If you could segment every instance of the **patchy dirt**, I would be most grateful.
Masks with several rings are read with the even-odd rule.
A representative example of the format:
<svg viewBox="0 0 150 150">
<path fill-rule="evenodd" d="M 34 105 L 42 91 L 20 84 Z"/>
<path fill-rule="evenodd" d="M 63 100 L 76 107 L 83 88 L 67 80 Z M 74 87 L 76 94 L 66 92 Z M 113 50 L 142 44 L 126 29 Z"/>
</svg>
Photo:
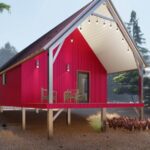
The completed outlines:
<svg viewBox="0 0 150 150">
<path fill-rule="evenodd" d="M 116 131 L 112 129 L 108 129 L 107 132 L 103 133 L 96 132 L 92 129 L 87 120 L 86 117 L 82 117 L 74 113 L 72 116 L 72 122 L 69 127 L 66 123 L 66 113 L 61 114 L 55 122 L 54 125 L 54 135 L 53 139 L 47 140 L 47 129 L 46 125 L 47 115 L 45 111 L 43 111 L 37 114 L 33 111 L 27 112 L 27 127 L 26 131 L 22 131 L 21 126 L 21 112 L 19 111 L 11 112 L 13 111 L 7 111 L 0 114 L 0 149 L 3 150 L 42 150 L 40 149 L 47 150 L 104 150 L 150 150 L 150 131 L 138 131 L 132 132 L 121 129 L 117 129 Z M 2 124 L 7 124 L 6 128 L 2 127 Z"/>
</svg>

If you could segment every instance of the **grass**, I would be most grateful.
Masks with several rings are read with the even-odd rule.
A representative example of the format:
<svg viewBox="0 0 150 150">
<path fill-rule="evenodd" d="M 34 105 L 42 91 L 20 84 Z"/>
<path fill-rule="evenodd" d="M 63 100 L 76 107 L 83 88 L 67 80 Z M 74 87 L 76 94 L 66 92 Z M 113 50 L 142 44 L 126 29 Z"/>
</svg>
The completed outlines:
<svg viewBox="0 0 150 150">
<path fill-rule="evenodd" d="M 101 114 L 99 113 L 92 115 L 87 118 L 87 122 L 88 121 L 90 126 L 92 127 L 94 131 L 99 132 L 101 131 L 102 124 L 101 119 Z M 114 118 L 114 117 L 118 118 L 119 116 L 119 115 L 115 113 L 111 114 L 107 113 L 106 117 L 110 119 Z"/>
</svg>

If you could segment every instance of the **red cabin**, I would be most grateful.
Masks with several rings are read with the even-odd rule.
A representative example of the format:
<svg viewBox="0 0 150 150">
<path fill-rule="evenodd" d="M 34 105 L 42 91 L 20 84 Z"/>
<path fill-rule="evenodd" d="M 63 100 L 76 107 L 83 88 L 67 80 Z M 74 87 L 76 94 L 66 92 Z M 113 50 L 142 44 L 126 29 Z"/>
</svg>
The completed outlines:
<svg viewBox="0 0 150 150">
<path fill-rule="evenodd" d="M 54 108 L 96 108 L 119 107 L 143 107 L 142 80 L 142 69 L 146 66 L 135 44 L 126 29 L 111 1 L 99 0 L 95 0 L 90 3 L 43 36 L 19 53 L 4 65 L 0 69 L 0 106 L 14 106 L 26 108 L 26 107 L 37 108 L 45 108 L 49 110 L 49 115 L 51 114 L 50 110 Z M 132 70 L 139 69 L 140 97 L 139 103 L 109 103 L 107 100 L 107 76 L 109 73 L 113 73 Z"/>
</svg>

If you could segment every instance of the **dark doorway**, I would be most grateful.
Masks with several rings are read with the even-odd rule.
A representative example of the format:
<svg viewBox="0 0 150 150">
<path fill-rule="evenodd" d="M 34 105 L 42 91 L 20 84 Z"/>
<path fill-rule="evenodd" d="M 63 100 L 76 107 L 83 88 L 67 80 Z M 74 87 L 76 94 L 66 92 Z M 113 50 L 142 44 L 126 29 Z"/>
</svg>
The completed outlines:
<svg viewBox="0 0 150 150">
<path fill-rule="evenodd" d="M 89 73 L 87 72 L 78 72 L 78 87 L 80 98 L 79 97 L 79 102 L 87 103 L 89 100 Z"/>
</svg>

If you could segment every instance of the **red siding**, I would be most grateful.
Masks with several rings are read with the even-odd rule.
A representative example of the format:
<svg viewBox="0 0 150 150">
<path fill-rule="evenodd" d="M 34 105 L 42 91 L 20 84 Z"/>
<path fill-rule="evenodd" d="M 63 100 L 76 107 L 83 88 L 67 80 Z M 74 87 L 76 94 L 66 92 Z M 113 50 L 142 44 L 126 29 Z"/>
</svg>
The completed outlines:
<svg viewBox="0 0 150 150">
<path fill-rule="evenodd" d="M 82 36 L 78 30 L 75 30 L 65 41 L 63 46 L 54 64 L 54 90 L 56 90 L 58 94 L 57 103 L 63 103 L 64 93 L 67 89 L 77 89 L 77 71 L 88 71 L 90 74 L 90 103 L 106 103 L 107 79 L 107 75 L 106 71 L 91 49 Z M 43 52 L 43 53 L 36 57 L 32 59 L 27 61 L 21 65 L 21 69 L 20 67 L 15 68 L 8 72 L 8 84 L 4 87 L 0 85 L 0 90 L 3 94 L 0 99 L 3 99 L 1 104 L 10 105 L 19 105 L 23 102 L 23 105 L 34 104 L 42 104 L 41 95 L 41 88 L 47 89 L 47 73 L 48 75 L 47 68 L 48 68 L 47 64 L 48 57 L 47 52 Z M 66 72 L 66 65 L 70 63 L 70 72 Z M 39 60 L 40 64 L 39 68 L 36 68 L 36 60 Z M 71 39 L 74 39 L 72 44 Z M 43 102 L 47 104 L 47 101 Z M 37 107 L 37 105 L 34 106 Z M 81 106 L 82 107 L 83 103 Z"/>
<path fill-rule="evenodd" d="M 25 103 L 41 103 L 41 88 L 47 89 L 47 52 L 45 52 L 36 57 L 31 60 L 28 61 L 23 64 L 22 65 L 22 102 Z M 36 68 L 36 60 L 39 60 L 39 68 Z"/>
<path fill-rule="evenodd" d="M 11 70 L 6 73 L 6 85 L 2 85 L 2 76 L 0 76 L 0 105 L 7 106 L 20 106 L 21 104 L 21 67 L 19 66 Z"/>
<path fill-rule="evenodd" d="M 58 100 L 59 102 L 63 102 L 63 93 L 68 89 L 77 89 L 77 72 L 78 70 L 82 71 L 86 71 L 90 72 L 90 102 L 93 103 L 104 103 L 106 100 L 106 94 L 107 74 L 104 68 L 91 49 L 82 36 L 78 30 L 75 30 L 65 41 L 65 42 L 54 64 L 54 90 L 58 91 Z M 66 64 L 70 64 L 70 72 L 66 71 Z M 72 44 L 71 39 L 73 39 L 73 43 Z"/>
</svg>

